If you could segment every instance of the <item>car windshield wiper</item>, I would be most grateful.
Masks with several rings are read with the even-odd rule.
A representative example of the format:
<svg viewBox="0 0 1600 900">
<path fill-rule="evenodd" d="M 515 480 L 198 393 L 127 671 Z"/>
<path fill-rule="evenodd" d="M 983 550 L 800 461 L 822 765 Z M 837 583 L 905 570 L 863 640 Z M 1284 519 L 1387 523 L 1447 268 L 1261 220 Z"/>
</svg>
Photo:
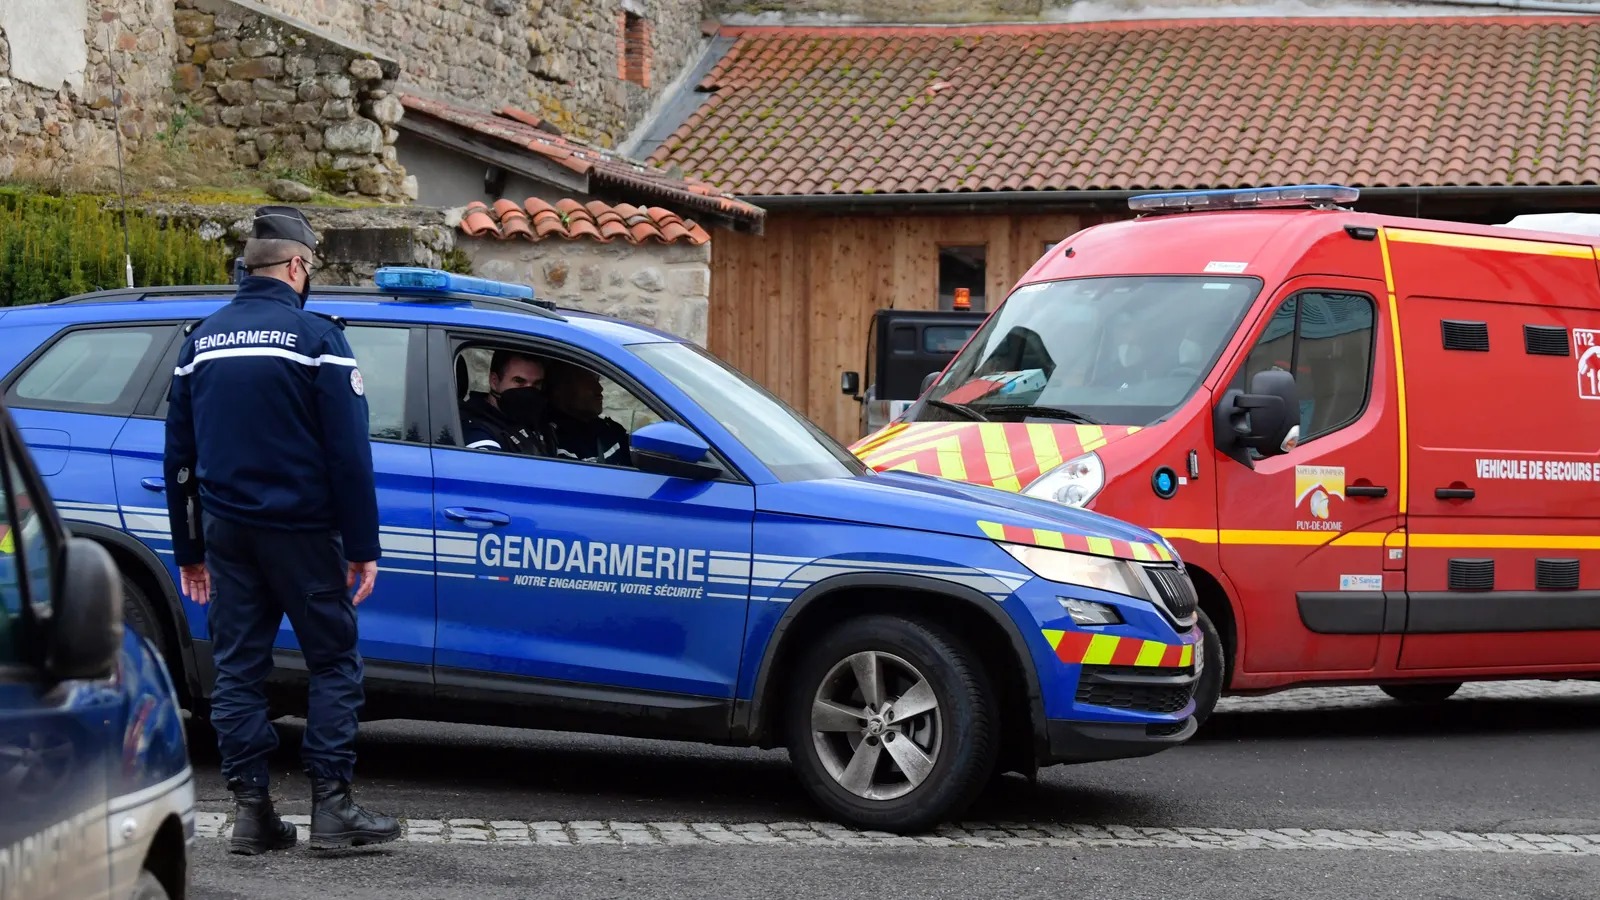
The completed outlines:
<svg viewBox="0 0 1600 900">
<path fill-rule="evenodd" d="M 985 416 L 974 409 L 964 405 L 935 399 L 925 401 L 928 405 L 960 414 L 974 421 L 989 421 Z"/>
<path fill-rule="evenodd" d="M 1064 408 L 1026 404 L 1015 404 L 1011 405 L 993 405 L 983 407 L 988 413 L 1021 413 L 1038 417 L 1053 418 L 1076 422 L 1083 424 L 1102 425 L 1107 424 L 1093 417 Z"/>
</svg>

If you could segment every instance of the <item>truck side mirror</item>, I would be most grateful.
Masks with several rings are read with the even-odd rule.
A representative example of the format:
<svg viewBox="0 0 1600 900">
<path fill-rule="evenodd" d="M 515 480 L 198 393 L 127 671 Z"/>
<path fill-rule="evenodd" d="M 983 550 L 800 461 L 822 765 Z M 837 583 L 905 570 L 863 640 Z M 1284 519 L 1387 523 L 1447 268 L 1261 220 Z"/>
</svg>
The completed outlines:
<svg viewBox="0 0 1600 900">
<path fill-rule="evenodd" d="M 76 679 L 98 680 L 111 676 L 123 638 L 123 596 L 120 577 L 114 561 L 106 549 L 94 541 L 76 537 L 70 539 L 65 546 L 64 577 L 57 583 L 49 628 L 50 632 L 46 668 L 53 677 L 63 680 Z"/>
<path fill-rule="evenodd" d="M 841 378 L 841 390 L 843 394 L 854 397 L 859 395 L 860 381 L 860 374 L 854 371 L 847 371 L 842 373 Z"/>
<path fill-rule="evenodd" d="M 937 371 L 928 373 L 923 379 L 919 391 L 919 396 L 926 394 L 931 387 L 936 383 L 941 373 Z"/>
<path fill-rule="evenodd" d="M 1215 411 L 1214 429 L 1217 447 L 1236 461 L 1253 468 L 1249 452 L 1253 450 L 1265 458 L 1286 452 L 1286 441 L 1298 425 L 1299 409 L 1297 387 L 1293 374 L 1281 370 L 1273 369 L 1257 373 L 1252 380 L 1250 394 L 1235 389 L 1225 392 Z"/>
</svg>

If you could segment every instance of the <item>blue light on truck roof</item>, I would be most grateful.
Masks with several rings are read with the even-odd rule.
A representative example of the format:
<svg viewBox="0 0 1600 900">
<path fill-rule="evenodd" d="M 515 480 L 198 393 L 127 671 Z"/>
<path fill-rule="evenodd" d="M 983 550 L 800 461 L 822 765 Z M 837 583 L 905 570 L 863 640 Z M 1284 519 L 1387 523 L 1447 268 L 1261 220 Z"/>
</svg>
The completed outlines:
<svg viewBox="0 0 1600 900">
<path fill-rule="evenodd" d="M 1359 196 L 1359 188 L 1335 185 L 1292 185 L 1273 187 L 1146 194 L 1132 197 L 1128 201 L 1129 209 L 1138 212 L 1178 212 L 1285 207 L 1327 207 L 1355 202 Z"/>
<path fill-rule="evenodd" d="M 411 293 L 450 293 L 534 300 L 534 291 L 531 286 L 497 281 L 422 267 L 391 267 L 378 268 L 374 277 L 375 284 L 381 289 L 403 291 Z"/>
</svg>

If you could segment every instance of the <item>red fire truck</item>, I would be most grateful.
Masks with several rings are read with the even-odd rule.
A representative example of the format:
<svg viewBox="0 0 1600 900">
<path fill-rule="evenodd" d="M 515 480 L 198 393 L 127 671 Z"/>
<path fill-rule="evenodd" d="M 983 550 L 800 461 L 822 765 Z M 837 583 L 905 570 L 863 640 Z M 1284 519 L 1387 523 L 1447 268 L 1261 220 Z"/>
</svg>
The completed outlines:
<svg viewBox="0 0 1600 900">
<path fill-rule="evenodd" d="M 1178 550 L 1201 594 L 1204 668 L 1199 701 L 1203 718 L 1222 691 L 1255 693 L 1311 684 L 1374 684 L 1401 701 L 1442 701 L 1469 680 L 1600 676 L 1600 236 L 1392 217 L 1349 211 L 1355 188 L 1311 185 L 1139 196 L 1129 201 L 1139 218 L 1087 228 L 1057 245 L 1028 272 L 919 399 L 897 419 L 852 447 L 870 465 L 995 486 L 1093 510 L 1156 529 Z"/>
</svg>

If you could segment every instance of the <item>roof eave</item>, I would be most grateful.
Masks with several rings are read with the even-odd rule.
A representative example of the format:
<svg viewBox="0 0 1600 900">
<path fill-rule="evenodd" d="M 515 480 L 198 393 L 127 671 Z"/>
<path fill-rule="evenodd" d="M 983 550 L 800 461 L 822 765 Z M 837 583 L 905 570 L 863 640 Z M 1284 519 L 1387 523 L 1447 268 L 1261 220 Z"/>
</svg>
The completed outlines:
<svg viewBox="0 0 1600 900">
<path fill-rule="evenodd" d="M 936 211 L 941 213 L 1026 211 L 1032 213 L 1083 211 L 1127 211 L 1126 201 L 1134 196 L 1204 188 L 1167 187 L 1142 189 L 982 191 L 911 193 L 782 195 L 743 195 L 743 200 L 771 212 L 803 210 L 837 214 Z M 1508 198 L 1546 199 L 1557 196 L 1569 200 L 1582 200 L 1589 204 L 1600 204 L 1600 184 L 1574 184 L 1570 185 L 1432 185 L 1360 187 L 1362 199 L 1374 200 Z"/>
<path fill-rule="evenodd" d="M 514 141 L 434 114 L 424 109 L 409 107 L 396 127 L 479 160 L 558 188 L 609 201 L 637 203 L 641 200 L 691 209 L 703 223 L 743 233 L 763 234 L 765 211 L 757 205 L 738 200 L 749 209 L 729 208 L 724 198 L 702 195 L 689 190 L 666 187 L 645 177 L 632 178 L 592 165 L 587 172 L 579 172 L 556 163 Z"/>
</svg>

